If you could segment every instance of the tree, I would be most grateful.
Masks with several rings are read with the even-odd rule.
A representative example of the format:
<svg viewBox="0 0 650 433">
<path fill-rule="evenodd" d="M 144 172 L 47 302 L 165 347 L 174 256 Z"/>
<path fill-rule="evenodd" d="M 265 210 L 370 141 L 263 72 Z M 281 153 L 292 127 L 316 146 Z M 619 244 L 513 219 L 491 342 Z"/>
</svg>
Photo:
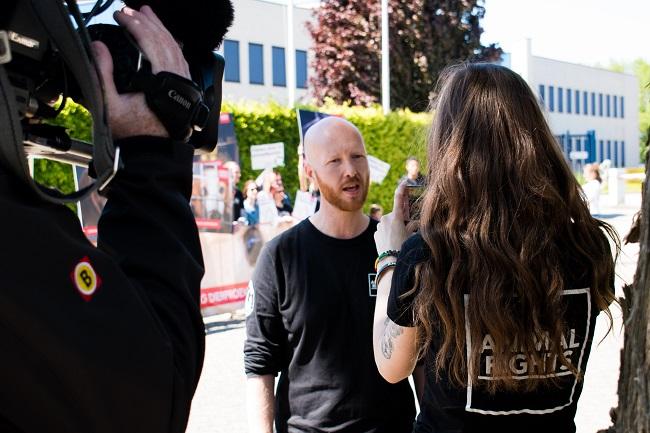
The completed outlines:
<svg viewBox="0 0 650 433">
<path fill-rule="evenodd" d="M 495 45 L 482 46 L 480 42 L 481 33 L 480 20 L 485 15 L 484 0 L 413 0 L 406 2 L 399 0 L 389 0 L 389 18 L 391 81 L 391 107 L 396 108 L 409 108 L 415 111 L 422 111 L 426 109 L 439 73 L 449 63 L 467 60 L 498 60 L 503 51 Z M 338 103 L 351 102 L 358 105 L 367 105 L 379 102 L 381 94 L 381 49 L 380 0 L 324 0 L 316 12 L 316 24 L 307 24 L 314 41 L 315 60 L 313 64 L 316 74 L 311 80 L 316 98 L 321 101 L 328 97 Z"/>
<path fill-rule="evenodd" d="M 645 184 L 643 190 L 642 204 L 640 216 L 640 229 L 638 233 L 640 245 L 639 259 L 633 285 L 624 287 L 625 299 L 623 303 L 624 335 L 624 346 L 621 358 L 621 366 L 618 390 L 619 404 L 614 416 L 615 427 L 608 430 L 622 433 L 639 432 L 650 432 L 650 363 L 650 226 L 650 188 Z M 646 177 L 649 173 L 650 158 L 646 163 Z"/>
</svg>

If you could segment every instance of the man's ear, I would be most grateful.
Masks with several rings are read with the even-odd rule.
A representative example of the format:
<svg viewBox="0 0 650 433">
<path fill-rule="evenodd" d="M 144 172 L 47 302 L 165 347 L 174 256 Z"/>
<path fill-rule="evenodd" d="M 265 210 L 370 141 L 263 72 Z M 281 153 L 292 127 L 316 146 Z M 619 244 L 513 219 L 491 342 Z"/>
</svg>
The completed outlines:
<svg viewBox="0 0 650 433">
<path fill-rule="evenodd" d="M 317 186 L 317 181 L 315 175 L 314 177 L 314 172 L 313 168 L 305 158 L 303 161 L 303 166 L 305 174 L 310 181 Z"/>
</svg>

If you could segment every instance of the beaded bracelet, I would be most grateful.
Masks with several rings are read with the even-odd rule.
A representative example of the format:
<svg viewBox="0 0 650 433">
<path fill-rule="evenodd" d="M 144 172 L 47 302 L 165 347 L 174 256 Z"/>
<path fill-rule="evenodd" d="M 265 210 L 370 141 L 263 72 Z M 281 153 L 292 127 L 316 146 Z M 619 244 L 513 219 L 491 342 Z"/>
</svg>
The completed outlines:
<svg viewBox="0 0 650 433">
<path fill-rule="evenodd" d="M 387 257 L 397 257 L 399 254 L 399 250 L 387 250 L 379 255 L 375 262 L 374 269 L 377 270 L 378 265 L 381 260 Z"/>
<path fill-rule="evenodd" d="M 389 268 L 394 268 L 397 264 L 396 260 L 391 262 L 386 263 L 380 267 L 376 274 L 375 279 L 375 286 L 377 287 L 379 283 L 381 278 Z"/>
</svg>

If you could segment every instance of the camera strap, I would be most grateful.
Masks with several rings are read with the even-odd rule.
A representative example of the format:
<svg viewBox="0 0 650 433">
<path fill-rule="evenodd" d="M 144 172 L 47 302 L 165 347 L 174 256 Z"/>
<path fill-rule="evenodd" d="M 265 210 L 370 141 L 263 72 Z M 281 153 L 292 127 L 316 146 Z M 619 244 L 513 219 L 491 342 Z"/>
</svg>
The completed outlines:
<svg viewBox="0 0 650 433">
<path fill-rule="evenodd" d="M 139 70 L 134 79 L 134 87 L 144 92 L 147 104 L 166 128 L 169 135 L 172 139 L 187 142 L 195 129 L 199 131 L 206 125 L 210 110 L 203 101 L 203 94 L 200 88 L 192 81 L 170 72 L 160 72 L 154 75 L 144 70 Z"/>
</svg>

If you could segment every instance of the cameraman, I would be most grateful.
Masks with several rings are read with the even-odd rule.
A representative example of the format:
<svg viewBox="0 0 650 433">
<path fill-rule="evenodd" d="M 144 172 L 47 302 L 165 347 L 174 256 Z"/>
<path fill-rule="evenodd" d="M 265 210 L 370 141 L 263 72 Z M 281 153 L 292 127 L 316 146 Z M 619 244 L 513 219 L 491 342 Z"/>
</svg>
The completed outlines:
<svg viewBox="0 0 650 433">
<path fill-rule="evenodd" d="M 1 432 L 107 432 L 182 432 L 186 428 L 191 402 L 201 372 L 204 350 L 204 328 L 199 307 L 199 285 L 204 271 L 199 240 L 189 202 L 191 190 L 193 149 L 189 145 L 170 140 L 164 127 L 147 106 L 143 94 L 117 94 L 112 76 L 113 62 L 106 46 L 96 42 L 93 47 L 104 86 L 111 130 L 121 150 L 124 166 L 110 184 L 107 204 L 99 223 L 98 248 L 93 247 L 85 238 L 72 211 L 45 202 L 5 167 L 0 166 L 0 236 L 3 240 L 0 256 L 0 428 Z M 168 71 L 189 79 L 188 66 L 178 45 L 149 7 L 145 6 L 138 11 L 126 8 L 114 15 L 118 23 L 129 31 L 152 65 L 152 72 Z"/>
</svg>

